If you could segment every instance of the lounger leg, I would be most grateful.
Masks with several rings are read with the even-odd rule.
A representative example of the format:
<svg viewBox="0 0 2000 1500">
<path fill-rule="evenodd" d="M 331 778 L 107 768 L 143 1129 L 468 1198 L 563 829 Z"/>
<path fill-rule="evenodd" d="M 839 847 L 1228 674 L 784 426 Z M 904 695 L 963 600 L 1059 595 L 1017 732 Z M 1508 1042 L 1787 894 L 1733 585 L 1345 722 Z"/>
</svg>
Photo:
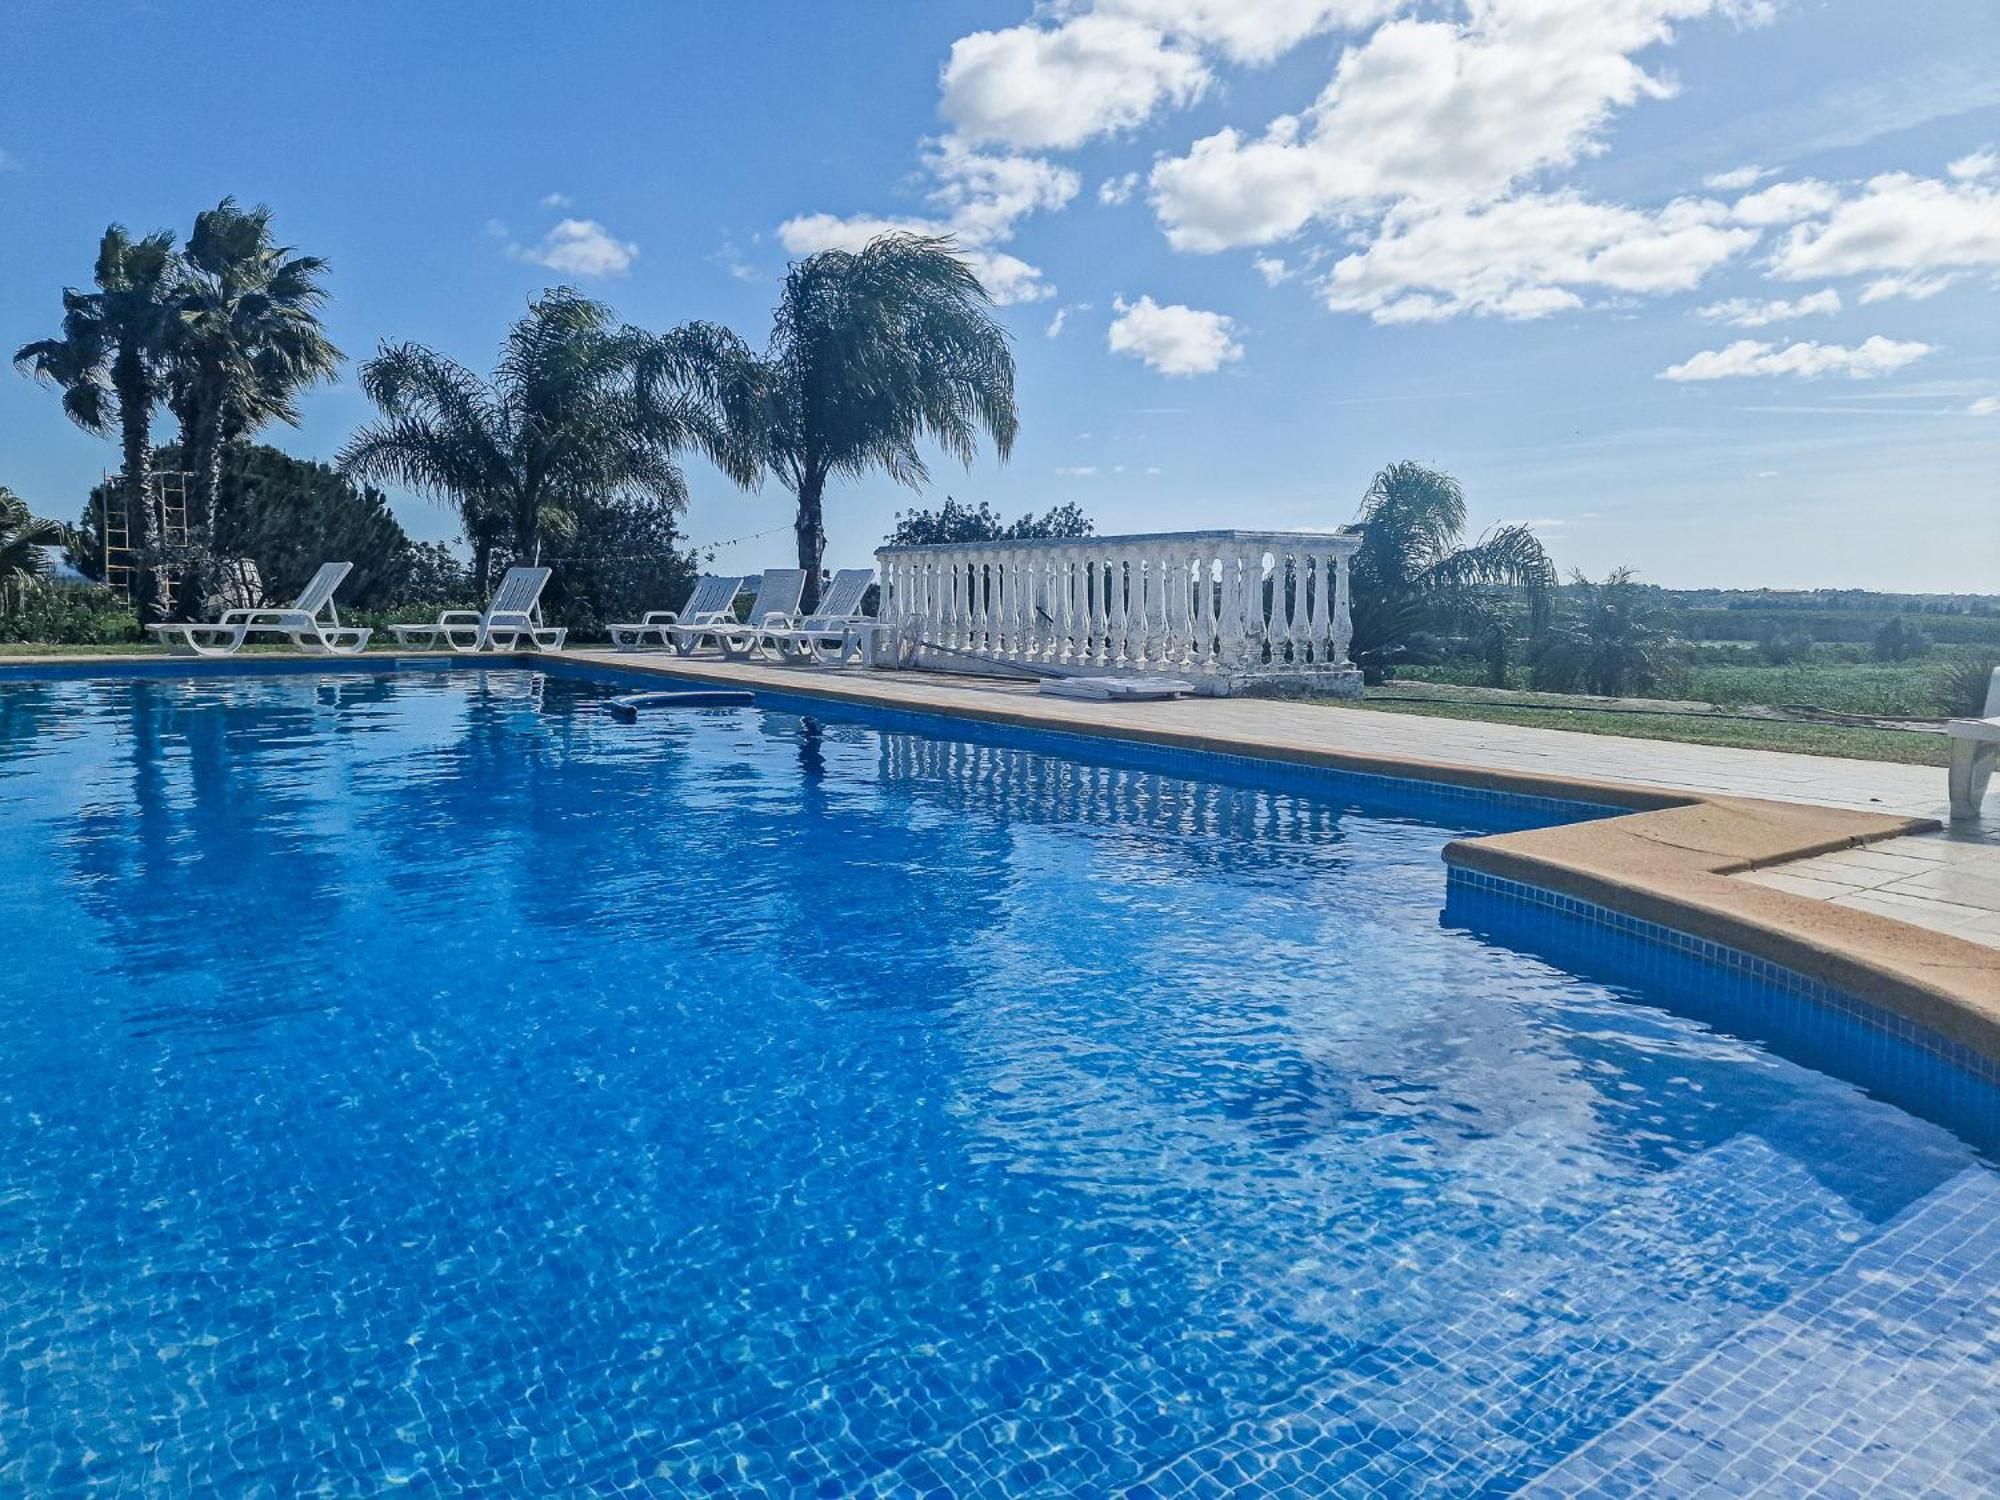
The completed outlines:
<svg viewBox="0 0 2000 1500">
<path fill-rule="evenodd" d="M 1949 781 L 1952 821 L 1974 820 L 1980 816 L 1981 806 L 1994 771 L 1996 759 L 2000 759 L 2000 745 L 1968 739 L 1952 739 L 1950 748 Z"/>
</svg>

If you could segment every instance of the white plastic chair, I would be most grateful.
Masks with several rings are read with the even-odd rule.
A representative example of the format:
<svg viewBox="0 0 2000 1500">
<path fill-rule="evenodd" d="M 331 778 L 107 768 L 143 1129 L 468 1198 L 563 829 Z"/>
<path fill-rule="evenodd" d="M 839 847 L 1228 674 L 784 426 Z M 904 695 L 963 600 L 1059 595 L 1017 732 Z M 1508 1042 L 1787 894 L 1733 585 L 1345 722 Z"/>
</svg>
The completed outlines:
<svg viewBox="0 0 2000 1500">
<path fill-rule="evenodd" d="M 861 613 L 860 606 L 875 578 L 872 568 L 842 569 L 834 576 L 813 615 L 781 627 L 759 629 L 756 643 L 767 650 L 775 649 L 782 658 L 796 662 L 815 661 L 823 665 L 844 665 L 857 654 L 861 628 L 874 623 L 872 618 Z"/>
<path fill-rule="evenodd" d="M 767 622 L 778 626 L 794 622 L 805 585 L 804 569 L 767 569 L 763 574 L 751 606 L 748 622 L 739 624 L 732 620 L 678 625 L 668 629 L 676 649 L 683 655 L 692 655 L 704 641 L 712 641 L 729 658 L 743 658 L 756 645 L 761 625 Z"/>
<path fill-rule="evenodd" d="M 214 623 L 181 622 L 152 624 L 148 627 L 177 653 L 205 656 L 233 655 L 252 633 L 286 635 L 297 648 L 328 654 L 353 655 L 364 650 L 373 632 L 368 629 L 341 625 L 332 596 L 354 565 L 350 562 L 323 563 L 291 606 L 226 610 Z"/>
<path fill-rule="evenodd" d="M 615 647 L 621 651 L 636 651 L 644 648 L 649 637 L 657 637 L 659 648 L 670 647 L 669 630 L 673 626 L 718 623 L 734 623 L 731 608 L 746 579 L 740 576 L 702 575 L 679 611 L 649 611 L 639 623 L 610 624 L 608 629 Z"/>
<path fill-rule="evenodd" d="M 483 613 L 462 610 L 442 612 L 433 625 L 392 625 L 401 647 L 431 650 L 441 645 L 459 653 L 475 653 L 488 648 L 505 651 L 525 649 L 558 651 L 566 639 L 566 628 L 543 627 L 537 623 L 538 600 L 552 572 L 548 567 L 510 567 Z"/>
<path fill-rule="evenodd" d="M 1950 720 L 1945 728 L 1950 741 L 1948 778 L 1952 821 L 1977 820 L 2000 753 L 2000 667 L 1996 667 L 1989 681 L 1982 718 Z"/>
</svg>

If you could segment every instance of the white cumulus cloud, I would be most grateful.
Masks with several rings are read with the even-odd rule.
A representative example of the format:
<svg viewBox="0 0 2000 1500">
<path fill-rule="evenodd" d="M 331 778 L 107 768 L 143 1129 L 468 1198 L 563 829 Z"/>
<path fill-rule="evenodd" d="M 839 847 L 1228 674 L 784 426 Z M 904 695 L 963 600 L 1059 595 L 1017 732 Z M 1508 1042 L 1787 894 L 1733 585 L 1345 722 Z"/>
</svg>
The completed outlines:
<svg viewBox="0 0 2000 1500">
<path fill-rule="evenodd" d="M 1051 29 L 1032 24 L 970 34 L 954 43 L 943 73 L 940 112 L 956 132 L 972 140 L 1026 149 L 1066 148 L 1144 123 L 1160 106 L 1189 104 L 1208 87 L 1212 76 L 1194 47 L 1172 41 L 1153 26 L 1121 16 L 1090 13 Z"/>
<path fill-rule="evenodd" d="M 1378 323 L 1438 321 L 1466 313 L 1526 320 L 1581 306 L 1586 292 L 1654 294 L 1690 289 L 1711 269 L 1755 241 L 1755 231 L 1729 224 L 1722 206 L 1707 199 L 1677 200 L 1655 213 L 1591 201 L 1573 193 L 1527 195 L 1475 209 L 1392 214 L 1371 245 L 1338 261 L 1320 284 L 1327 305 L 1335 311 L 1365 313 Z"/>
<path fill-rule="evenodd" d="M 1012 239 L 1019 221 L 1031 213 L 1062 208 L 1079 191 L 1080 179 L 1073 171 L 1038 158 L 975 151 L 955 138 L 932 142 L 924 160 L 934 182 L 928 200 L 939 214 L 898 216 L 810 214 L 798 215 L 778 226 L 779 240 L 789 253 L 803 255 L 826 249 L 857 250 L 879 235 L 893 232 L 952 237 L 997 304 L 1010 305 L 1044 299 L 1054 294 L 1038 268 L 998 247 Z"/>
<path fill-rule="evenodd" d="M 1771 170 L 1752 164 L 1739 168 L 1711 174 L 1704 179 L 1704 185 L 1713 190 L 1723 192 L 1736 192 L 1750 187 L 1767 176 L 1772 175 Z"/>
<path fill-rule="evenodd" d="M 1763 376 L 1791 376 L 1808 378 L 1838 374 L 1861 380 L 1893 372 L 1933 352 L 1933 346 L 1919 342 L 1896 341 L 1877 335 L 1854 347 L 1801 341 L 1783 347 L 1756 340 L 1740 340 L 1719 350 L 1705 350 L 1660 373 L 1663 379 L 1684 382 Z"/>
<path fill-rule="evenodd" d="M 1120 298 L 1113 303 L 1118 315 L 1109 326 L 1108 345 L 1112 352 L 1130 354 L 1162 374 L 1177 376 L 1211 373 L 1242 357 L 1243 350 L 1234 333 L 1235 323 L 1229 316 L 1180 304 L 1160 305 L 1144 294 L 1131 304 Z"/>
<path fill-rule="evenodd" d="M 1957 180 L 1971 180 L 1990 176 L 2000 171 L 2000 152 L 1990 146 L 1954 160 L 1947 165 L 1947 174 Z"/>
<path fill-rule="evenodd" d="M 1773 274 L 1792 280 L 1866 274 L 1887 278 L 1910 278 L 1911 287 L 1938 273 L 2000 266 L 2000 188 L 1975 175 L 1946 181 L 1899 172 L 1876 176 L 1824 215 L 1789 229 L 1772 258 Z M 1881 295 L 1911 295 L 1886 289 Z"/>
<path fill-rule="evenodd" d="M 1403 200 L 1430 207 L 1474 203 L 1498 197 L 1536 171 L 1568 164 L 1602 149 L 1601 132 L 1614 113 L 1641 100 L 1668 97 L 1673 87 L 1635 62 L 1633 54 L 1669 41 L 1678 23 L 1740 7 L 1715 0 L 1480 0 L 1464 21 L 1403 19 L 1381 25 L 1364 43 L 1344 50 L 1329 84 L 1305 114 L 1281 116 L 1255 137 L 1230 127 L 1196 142 L 1186 154 L 1158 162 L 1151 173 L 1152 202 L 1171 242 L 1179 249 L 1206 252 L 1283 240 L 1317 219 L 1336 220 Z"/>
<path fill-rule="evenodd" d="M 1730 213 L 1737 222 L 1761 227 L 1791 223 L 1827 212 L 1839 202 L 1839 192 L 1829 184 L 1813 179 L 1776 184 L 1738 199 Z"/>
<path fill-rule="evenodd" d="M 972 140 L 1031 150 L 1071 148 L 1098 137 L 1136 128 L 1163 109 L 1184 107 L 1202 96 L 1213 83 L 1210 55 L 1238 64 L 1265 65 L 1316 33 L 1371 24 L 1399 9 L 1403 0 L 1098 0 L 1093 4 L 1059 0 L 1043 16 L 1026 24 L 969 34 L 955 42 L 943 72 L 940 113 L 956 132 Z"/>
<path fill-rule="evenodd" d="M 640 252 L 636 243 L 615 238 L 598 220 L 565 218 L 548 230 L 539 241 L 529 246 L 508 242 L 508 253 L 516 258 L 566 274 L 588 277 L 624 275 Z"/>
<path fill-rule="evenodd" d="M 1842 308 L 1841 300 L 1836 289 L 1828 288 L 1794 300 L 1778 299 L 1764 300 L 1734 298 L 1697 308 L 1696 315 L 1707 320 L 1748 328 L 1756 328 L 1808 316 L 1837 314 Z"/>
<path fill-rule="evenodd" d="M 1983 416 L 2000 415 L 2000 396 L 1987 396 L 1973 400 L 1965 410 L 1968 415 Z"/>
<path fill-rule="evenodd" d="M 1141 180 L 1139 172 L 1130 171 L 1101 182 L 1097 192 L 1099 202 L 1109 206 L 1121 205 L 1129 201 L 1138 189 Z"/>
</svg>

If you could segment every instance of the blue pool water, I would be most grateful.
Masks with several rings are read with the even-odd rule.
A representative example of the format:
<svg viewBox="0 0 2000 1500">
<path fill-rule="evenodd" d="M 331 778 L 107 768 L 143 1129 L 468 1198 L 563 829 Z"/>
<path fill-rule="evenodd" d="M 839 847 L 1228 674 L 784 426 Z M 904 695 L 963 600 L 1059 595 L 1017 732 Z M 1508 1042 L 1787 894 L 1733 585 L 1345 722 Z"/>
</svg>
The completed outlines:
<svg viewBox="0 0 2000 1500">
<path fill-rule="evenodd" d="M 860 1494 L 1496 1493 L 1572 1477 L 1626 1440 L 1654 1398 L 1699 1387 L 1709 1354 L 1769 1327 L 1803 1296 L 1850 1297 L 1897 1281 L 1899 1226 L 1982 1213 L 1996 1174 L 1961 1136 L 1576 962 L 1519 951 L 1472 920 L 1444 920 L 1443 842 L 1549 812 L 1322 781 L 1214 781 L 767 707 L 609 718 L 594 684 L 512 670 L 0 683 L 0 1489 L 9 1493 Z M 1990 1392 L 2000 1348 L 1945 1331 L 1939 1379 Z"/>
</svg>

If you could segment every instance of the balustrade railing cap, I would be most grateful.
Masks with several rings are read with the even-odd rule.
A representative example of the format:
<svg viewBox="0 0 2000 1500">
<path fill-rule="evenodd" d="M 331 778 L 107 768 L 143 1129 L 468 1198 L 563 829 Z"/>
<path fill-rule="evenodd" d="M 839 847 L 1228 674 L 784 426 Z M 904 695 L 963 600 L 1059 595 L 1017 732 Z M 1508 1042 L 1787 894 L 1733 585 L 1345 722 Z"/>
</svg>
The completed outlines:
<svg viewBox="0 0 2000 1500">
<path fill-rule="evenodd" d="M 1310 548 L 1350 554 L 1360 547 L 1361 537 L 1357 534 L 1328 531 L 1281 531 L 1203 530 L 1063 538 L 1020 539 L 936 544 L 885 545 L 876 549 L 876 558 L 917 553 L 967 553 L 1025 549 L 1086 548 L 1098 549 L 1167 543 L 1184 544 L 1227 544 L 1233 546 L 1258 545 L 1271 550 L 1294 550 Z"/>
</svg>

